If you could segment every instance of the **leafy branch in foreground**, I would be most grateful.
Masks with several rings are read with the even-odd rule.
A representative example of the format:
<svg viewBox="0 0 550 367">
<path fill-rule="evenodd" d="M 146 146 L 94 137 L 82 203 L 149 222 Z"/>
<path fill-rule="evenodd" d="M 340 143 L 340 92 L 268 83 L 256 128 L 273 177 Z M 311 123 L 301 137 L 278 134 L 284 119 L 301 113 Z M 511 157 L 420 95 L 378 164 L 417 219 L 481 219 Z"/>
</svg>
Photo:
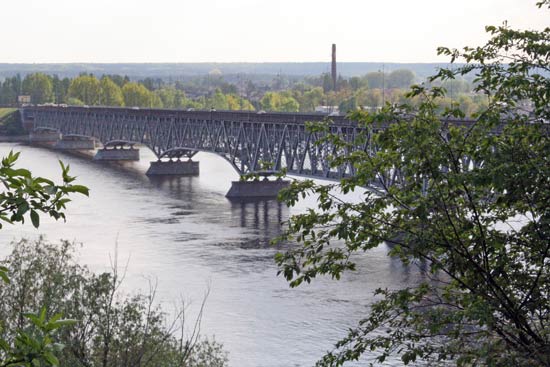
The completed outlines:
<svg viewBox="0 0 550 367">
<path fill-rule="evenodd" d="M 23 168 L 15 169 L 15 164 L 20 154 L 11 152 L 1 161 L 0 172 L 0 180 L 5 189 L 0 194 L 0 220 L 10 223 L 20 222 L 24 223 L 26 215 L 29 216 L 34 227 L 38 228 L 40 221 L 40 211 L 56 219 L 66 219 L 63 211 L 70 200 L 67 195 L 71 193 L 89 194 L 88 188 L 84 186 L 73 184 L 75 177 L 69 176 L 69 167 L 60 162 L 63 182 L 60 186 L 48 179 L 41 177 L 33 177 L 29 170 Z"/>
<path fill-rule="evenodd" d="M 55 342 L 53 332 L 65 326 L 73 325 L 78 321 L 67 319 L 61 319 L 61 314 L 57 314 L 48 320 L 46 318 L 46 308 L 42 307 L 40 313 L 36 315 L 31 313 L 23 314 L 24 318 L 30 321 L 30 325 L 23 329 L 19 329 L 14 339 L 13 346 L 9 345 L 5 339 L 0 339 L 0 349 L 3 359 L 0 366 L 4 367 L 11 366 L 40 366 L 44 365 L 59 366 L 59 359 L 54 355 L 60 353 L 63 349 L 65 345 Z"/>
<path fill-rule="evenodd" d="M 482 365 L 503 366 L 550 366 L 550 82 L 548 70 L 550 55 L 550 28 L 540 31 L 515 31 L 505 26 L 486 28 L 492 37 L 485 46 L 461 51 L 442 48 L 439 52 L 451 56 L 453 60 L 464 59 L 469 63 L 455 70 L 442 70 L 433 78 L 443 80 L 475 72 L 478 92 L 486 94 L 490 104 L 471 124 L 456 123 L 456 118 L 464 115 L 457 109 L 440 109 L 439 102 L 446 92 L 440 88 L 429 90 L 419 86 L 413 88 L 409 96 L 423 100 L 418 106 L 388 107 L 376 117 L 360 110 L 350 117 L 364 126 L 366 131 L 382 123 L 388 127 L 372 136 L 369 151 L 358 150 L 331 158 L 331 166 L 354 165 L 357 174 L 334 185 L 320 185 L 310 181 L 294 182 L 280 198 L 292 206 L 304 195 L 317 195 L 318 208 L 291 217 L 283 240 L 292 239 L 299 241 L 299 246 L 276 257 L 281 273 L 295 286 L 321 275 L 329 275 L 338 279 L 344 271 L 355 270 L 354 253 L 367 251 L 385 242 L 391 247 L 389 255 L 401 259 L 405 265 L 425 264 L 427 281 L 415 287 L 398 290 L 379 289 L 376 293 L 379 299 L 354 329 L 317 363 L 322 366 L 337 366 L 363 357 L 375 364 L 399 355 L 404 364 L 422 361 L 436 365 L 452 361 L 460 366 Z M 331 194 L 335 189 L 344 193 L 368 187 L 360 201 L 349 202 Z M 328 134 L 326 140 L 343 152 L 349 143 Z M 399 176 L 398 184 L 389 187 L 387 178 L 393 175 Z M 540 7 L 550 6 L 549 1 L 542 1 Z"/>
</svg>

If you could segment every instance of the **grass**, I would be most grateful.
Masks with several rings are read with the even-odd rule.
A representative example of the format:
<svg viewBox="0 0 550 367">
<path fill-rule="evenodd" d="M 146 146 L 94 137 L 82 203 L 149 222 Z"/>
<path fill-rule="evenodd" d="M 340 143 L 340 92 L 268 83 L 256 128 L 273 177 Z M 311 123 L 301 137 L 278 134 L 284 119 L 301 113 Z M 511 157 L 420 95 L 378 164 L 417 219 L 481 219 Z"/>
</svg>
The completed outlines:
<svg viewBox="0 0 550 367">
<path fill-rule="evenodd" d="M 7 116 L 16 111 L 16 109 L 14 108 L 0 108 L 0 121 L 1 121 Z"/>
<path fill-rule="evenodd" d="M 22 126 L 21 119 L 19 114 L 16 108 L 0 108 L 0 135 L 7 136 L 24 134 L 25 132 Z"/>
</svg>

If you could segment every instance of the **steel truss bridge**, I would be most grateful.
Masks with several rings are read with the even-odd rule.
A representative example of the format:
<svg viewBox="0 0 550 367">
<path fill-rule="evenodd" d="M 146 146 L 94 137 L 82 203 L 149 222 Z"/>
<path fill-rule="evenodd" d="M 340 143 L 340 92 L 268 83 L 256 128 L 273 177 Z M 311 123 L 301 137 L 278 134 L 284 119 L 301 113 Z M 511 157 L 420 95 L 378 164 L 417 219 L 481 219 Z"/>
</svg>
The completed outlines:
<svg viewBox="0 0 550 367">
<path fill-rule="evenodd" d="M 279 171 L 285 167 L 289 174 L 326 179 L 339 179 L 355 175 L 355 168 L 349 164 L 337 167 L 330 167 L 330 156 L 336 156 L 356 150 L 376 151 L 376 147 L 369 145 L 369 138 L 373 131 L 368 131 L 342 116 L 330 116 L 329 132 L 338 135 L 351 144 L 349 148 L 339 150 L 329 142 L 320 142 L 326 133 L 307 131 L 306 122 L 323 121 L 327 116 L 316 114 L 269 113 L 205 111 L 92 107 L 27 107 L 22 110 L 24 121 L 33 121 L 35 130 L 54 130 L 65 136 L 78 136 L 92 138 L 106 146 L 123 143 L 143 145 L 151 149 L 158 158 L 172 158 L 191 157 L 197 152 L 210 152 L 221 156 L 233 166 L 239 174 L 268 170 Z M 401 181 L 400 172 L 394 171 L 386 175 L 384 184 L 390 186 Z M 360 145 L 355 143 L 360 134 L 367 136 Z"/>
</svg>

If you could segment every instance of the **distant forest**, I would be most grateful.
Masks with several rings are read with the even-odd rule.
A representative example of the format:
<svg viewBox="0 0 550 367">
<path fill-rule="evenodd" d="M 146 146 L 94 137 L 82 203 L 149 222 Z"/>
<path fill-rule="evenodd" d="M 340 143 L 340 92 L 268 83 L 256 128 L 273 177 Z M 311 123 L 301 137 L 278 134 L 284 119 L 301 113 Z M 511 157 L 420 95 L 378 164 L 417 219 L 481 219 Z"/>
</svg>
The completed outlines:
<svg viewBox="0 0 550 367">
<path fill-rule="evenodd" d="M 246 110 L 284 112 L 315 112 L 331 114 L 337 113 L 342 114 L 359 109 L 378 110 L 387 103 L 399 105 L 407 102 L 406 92 L 413 83 L 426 83 L 428 75 L 433 75 L 440 64 L 402 64 L 340 63 L 335 86 L 326 63 L 307 63 L 223 64 L 206 63 L 196 64 L 0 64 L 0 73 L 6 73 L 0 80 L 0 105 L 15 106 L 20 95 L 30 96 L 31 104 L 41 104 L 94 105 L 186 109 Z M 439 85 L 449 90 L 449 96 L 442 101 L 441 106 L 449 106 L 453 103 L 458 104 L 468 117 L 488 102 L 473 91 L 472 79 L 461 78 Z M 408 102 L 414 105 L 421 101 L 417 99 Z"/>
<path fill-rule="evenodd" d="M 299 77 L 314 76 L 330 72 L 330 62 L 282 63 L 266 63 L 115 63 L 109 64 L 79 63 L 25 64 L 12 64 L 0 63 L 0 79 L 13 76 L 19 74 L 23 76 L 37 72 L 71 78 L 83 73 L 99 75 L 126 75 L 131 79 L 158 78 L 179 80 L 206 74 L 214 70 L 218 70 L 226 76 L 240 74 L 254 80 L 261 81 L 262 76 L 267 80 L 271 80 L 273 75 L 283 75 Z M 418 78 L 424 79 L 428 76 L 434 74 L 437 68 L 450 66 L 445 63 L 388 63 L 366 62 L 338 62 L 338 75 L 345 77 L 361 76 L 371 72 L 384 71 L 389 72 L 400 69 L 407 69 L 413 71 Z"/>
</svg>

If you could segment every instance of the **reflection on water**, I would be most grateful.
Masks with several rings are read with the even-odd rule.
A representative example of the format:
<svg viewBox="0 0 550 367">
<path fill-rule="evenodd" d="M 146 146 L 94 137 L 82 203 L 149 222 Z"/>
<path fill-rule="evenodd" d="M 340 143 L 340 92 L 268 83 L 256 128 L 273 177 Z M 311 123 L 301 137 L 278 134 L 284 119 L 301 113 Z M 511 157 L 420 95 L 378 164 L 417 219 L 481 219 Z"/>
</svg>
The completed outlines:
<svg viewBox="0 0 550 367">
<path fill-rule="evenodd" d="M 239 219 L 239 225 L 244 228 L 253 228 L 257 230 L 259 237 L 256 241 L 251 241 L 251 247 L 264 247 L 271 246 L 270 240 L 279 235 L 281 231 L 281 225 L 283 218 L 287 216 L 287 208 L 281 203 L 275 200 L 266 200 L 236 201 L 233 199 L 231 205 L 232 214 Z"/>
<path fill-rule="evenodd" d="M 60 172 L 57 160 L 61 159 L 70 165 L 79 182 L 90 187 L 90 198 L 76 197 L 69 206 L 65 225 L 45 218 L 38 232 L 29 226 L 7 227 L 0 232 L 0 239 L 5 243 L 21 237 L 35 237 L 44 232 L 51 241 L 61 238 L 83 242 L 79 258 L 97 272 L 107 269 L 116 243 L 120 259 L 129 259 L 126 290 L 146 287 L 145 276 L 152 276 L 158 280 L 160 299 L 170 305 L 182 295 L 198 304 L 207 286 L 211 287 L 202 329 L 208 335 L 214 334 L 229 352 L 232 366 L 254 367 L 309 366 L 364 315 L 375 288 L 392 288 L 418 282 L 418 271 L 414 268 L 404 269 L 398 261 L 387 258 L 387 248 L 383 246 L 356 257 L 360 271 L 348 274 L 338 283 L 324 278 L 292 290 L 284 280 L 276 276 L 277 270 L 272 258 L 279 249 L 270 245 L 270 240 L 281 233 L 281 225 L 289 216 L 315 204 L 310 200 L 290 209 L 275 201 L 229 201 L 225 196 L 231 181 L 237 179 L 236 173 L 223 159 L 209 154 L 199 154 L 195 157 L 201 163 L 201 175 L 197 177 L 162 178 L 145 176 L 149 161 L 156 160 L 150 152 L 142 149 L 140 162 L 120 164 L 106 164 L 79 157 L 27 146 L 14 147 L 22 152 L 20 165 L 29 168 L 37 175 L 58 177 Z M 9 144 L 0 144 L 0 154 L 5 155 L 13 146 Z M 5 246 L 0 249 L 1 256 L 9 249 Z"/>
</svg>

